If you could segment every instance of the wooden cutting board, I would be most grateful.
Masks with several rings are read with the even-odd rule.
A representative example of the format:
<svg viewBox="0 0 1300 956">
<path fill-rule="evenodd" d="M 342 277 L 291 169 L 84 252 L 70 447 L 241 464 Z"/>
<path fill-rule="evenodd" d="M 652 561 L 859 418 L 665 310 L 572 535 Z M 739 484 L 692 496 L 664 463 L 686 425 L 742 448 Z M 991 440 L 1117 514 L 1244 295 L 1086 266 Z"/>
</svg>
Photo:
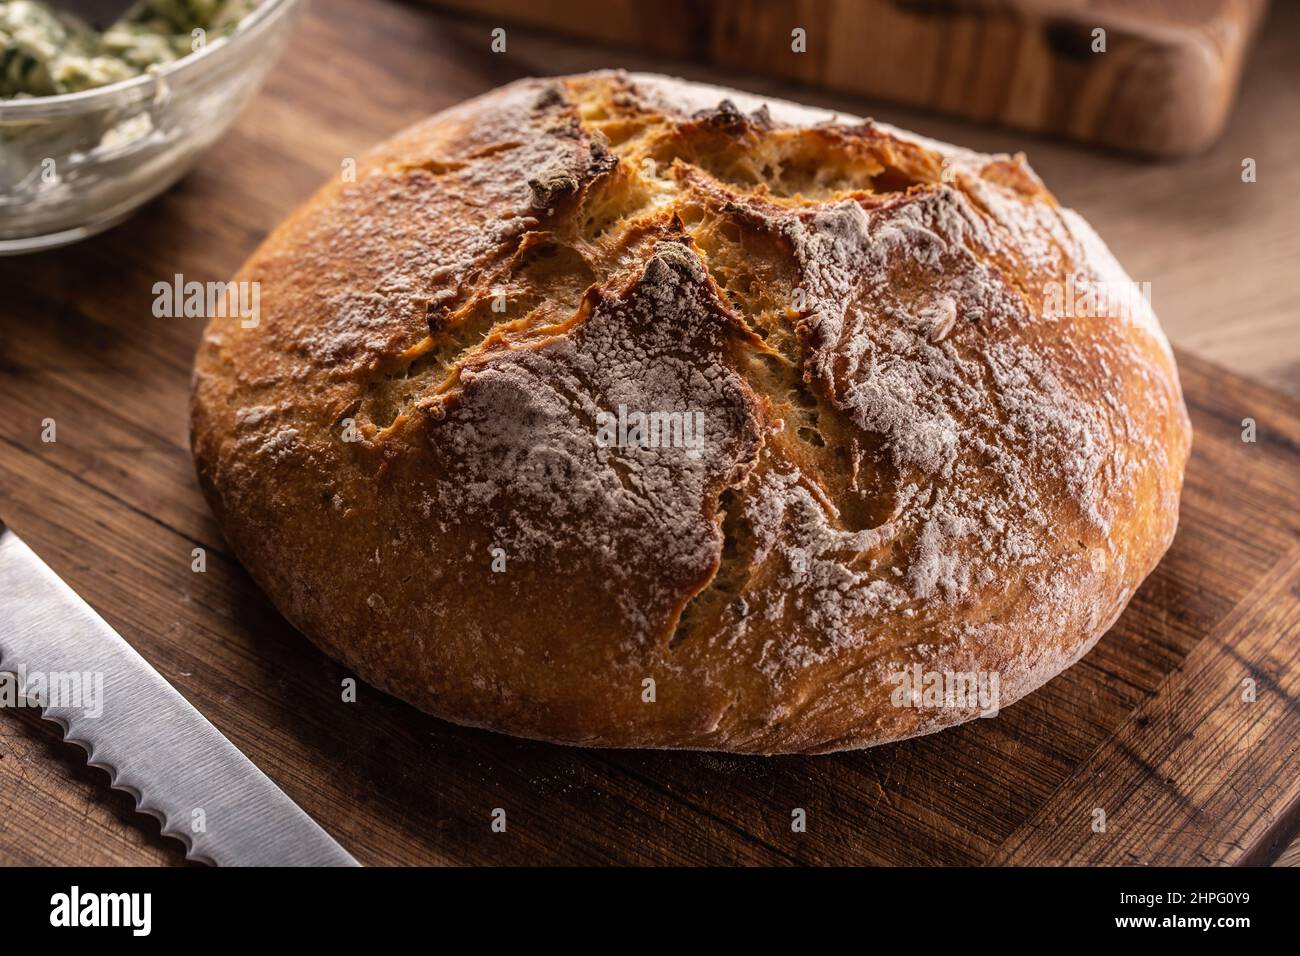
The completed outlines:
<svg viewBox="0 0 1300 956">
<path fill-rule="evenodd" d="M 506 26 L 521 24 L 617 46 L 648 50 L 695 62 L 770 75 L 811 85 L 1157 156 L 1174 156 L 1204 149 L 1220 134 L 1233 105 L 1246 54 L 1266 8 L 1266 0 L 945 0 L 597 0 L 425 0 L 438 6 L 474 15 L 486 26 Z"/>
<path fill-rule="evenodd" d="M 290 629 L 231 557 L 195 485 L 187 445 L 186 400 L 200 320 L 153 318 L 151 285 L 179 273 L 201 281 L 228 277 L 268 230 L 356 150 L 432 109 L 480 91 L 522 70 L 443 38 L 443 24 L 404 6 L 316 0 L 286 61 L 230 137 L 186 181 L 125 225 L 77 247 L 0 263 L 0 515 L 230 739 L 364 863 L 1239 863 L 1268 861 L 1297 822 L 1300 799 L 1300 404 L 1183 352 L 1179 360 L 1195 431 L 1178 538 L 1118 624 L 1081 663 L 999 716 L 927 738 L 853 754 L 765 759 L 678 753 L 572 750 L 448 726 L 364 686 L 355 705 L 339 699 L 345 672 Z M 46 724 L 27 711 L 0 711 L 0 863 L 180 863 L 181 851 Z M 207 549 L 207 572 L 191 571 L 193 548 Z M 39 440 L 46 417 L 57 422 L 57 443 Z M 1135 211 L 1147 231 L 1159 227 L 1155 209 Z M 807 833 L 791 832 L 793 810 L 807 812 Z M 507 811 L 506 833 L 489 828 L 496 807 Z M 1257 442 L 1240 440 L 1246 417 L 1256 421 Z"/>
</svg>

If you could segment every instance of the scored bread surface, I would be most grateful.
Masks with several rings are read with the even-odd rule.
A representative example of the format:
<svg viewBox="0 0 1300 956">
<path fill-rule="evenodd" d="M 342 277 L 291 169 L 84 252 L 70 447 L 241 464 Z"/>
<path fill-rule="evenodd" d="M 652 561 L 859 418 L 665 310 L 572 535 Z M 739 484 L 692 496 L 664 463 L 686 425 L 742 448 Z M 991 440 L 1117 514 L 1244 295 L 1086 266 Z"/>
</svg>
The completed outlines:
<svg viewBox="0 0 1300 956">
<path fill-rule="evenodd" d="M 461 723 L 576 745 L 696 748 L 759 753 L 832 751 L 924 734 L 978 715 L 972 706 L 897 706 L 900 673 L 995 674 L 1004 707 L 1077 661 L 1112 623 L 1172 541 L 1190 433 L 1172 355 L 1144 298 L 1114 295 L 1129 280 L 1085 221 L 1057 204 L 1021 157 L 978 155 L 876 124 L 662 77 L 606 73 L 515 82 L 411 127 L 359 160 L 355 180 L 331 183 L 271 235 L 235 278 L 261 284 L 258 324 L 214 317 L 197 355 L 191 437 L 201 484 L 234 550 L 290 622 L 362 678 L 433 714 Z M 656 448 L 599 434 L 618 412 L 671 413 L 700 431 Z"/>
</svg>

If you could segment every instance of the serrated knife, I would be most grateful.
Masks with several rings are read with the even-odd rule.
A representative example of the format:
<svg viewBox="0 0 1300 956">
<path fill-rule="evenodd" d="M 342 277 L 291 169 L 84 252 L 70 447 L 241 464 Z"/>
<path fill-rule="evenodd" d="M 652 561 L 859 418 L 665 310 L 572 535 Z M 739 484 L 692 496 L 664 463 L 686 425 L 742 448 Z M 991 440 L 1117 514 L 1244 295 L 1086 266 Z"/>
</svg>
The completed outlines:
<svg viewBox="0 0 1300 956">
<path fill-rule="evenodd" d="M 114 787 L 132 794 L 139 809 L 160 819 L 163 832 L 184 842 L 189 858 L 217 865 L 354 866 L 358 863 L 194 708 L 0 520 L 0 671 L 19 674 L 20 693 L 41 703 L 44 717 L 62 725 L 65 739 L 85 747 L 91 764 L 108 770 Z"/>
</svg>

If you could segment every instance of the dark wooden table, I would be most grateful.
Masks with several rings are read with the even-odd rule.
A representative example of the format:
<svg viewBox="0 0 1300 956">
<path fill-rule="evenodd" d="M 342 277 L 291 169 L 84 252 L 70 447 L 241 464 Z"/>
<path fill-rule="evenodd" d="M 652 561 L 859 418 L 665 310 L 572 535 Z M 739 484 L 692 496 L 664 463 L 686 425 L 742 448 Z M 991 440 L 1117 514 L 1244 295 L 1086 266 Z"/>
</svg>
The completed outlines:
<svg viewBox="0 0 1300 956">
<path fill-rule="evenodd" d="M 1153 282 L 1155 305 L 1176 341 L 1196 434 L 1177 542 L 1116 627 L 1080 665 L 999 716 L 927 738 L 850 755 L 771 759 L 564 749 L 448 726 L 362 685 L 358 704 L 339 701 L 344 672 L 287 626 L 231 557 L 194 484 L 186 437 L 189 369 L 201 322 L 151 316 L 152 284 L 178 273 L 200 281 L 227 278 L 267 232 L 349 157 L 411 121 L 516 76 L 614 65 L 664 69 L 650 58 L 594 51 L 512 31 L 508 55 L 489 53 L 486 26 L 388 2 L 314 1 L 283 64 L 231 132 L 185 181 L 122 227 L 70 249 L 0 262 L 0 515 L 194 704 L 365 864 L 607 862 L 684 863 L 1235 863 L 1272 861 L 1297 823 L 1300 786 L 1300 404 L 1192 353 L 1197 352 L 1298 393 L 1294 283 L 1282 279 L 1297 260 L 1297 135 L 1279 117 L 1296 114 L 1295 52 L 1267 33 L 1227 140 L 1208 155 L 1170 169 L 784 88 L 779 93 L 879 117 L 979 148 L 1025 148 L 1057 195 L 1092 219 L 1137 280 Z M 181 850 L 29 710 L 0 712 L 0 863 L 180 863 Z M 1242 154 L 1260 158 L 1260 182 L 1246 187 L 1237 176 Z M 509 831 L 490 832 L 493 808 L 507 808 Z M 191 548 L 207 548 L 207 572 L 191 572 Z M 808 833 L 791 833 L 793 808 L 808 811 Z M 1241 442 L 1242 418 L 1256 419 L 1259 441 Z M 56 419 L 58 442 L 40 442 L 42 419 Z M 1107 832 L 1093 832 L 1094 809 L 1106 810 Z M 758 78 L 732 82 L 772 93 Z M 1249 678 L 1258 698 L 1240 699 Z"/>
</svg>

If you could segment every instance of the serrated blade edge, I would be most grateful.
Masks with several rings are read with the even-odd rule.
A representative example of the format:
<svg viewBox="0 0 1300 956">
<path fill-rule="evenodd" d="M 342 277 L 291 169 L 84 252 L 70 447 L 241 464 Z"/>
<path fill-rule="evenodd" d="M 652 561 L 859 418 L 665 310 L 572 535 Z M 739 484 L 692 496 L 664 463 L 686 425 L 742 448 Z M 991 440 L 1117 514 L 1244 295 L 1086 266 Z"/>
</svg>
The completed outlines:
<svg viewBox="0 0 1300 956">
<path fill-rule="evenodd" d="M 85 748 L 90 763 L 108 771 L 113 787 L 132 794 L 139 809 L 159 819 L 164 833 L 183 842 L 189 858 L 219 865 L 358 865 L 355 860 L 197 711 L 112 628 L 11 531 L 0 522 L 0 670 L 22 674 L 29 692 L 41 696 L 38 677 L 45 682 L 43 716 L 63 727 L 65 739 Z"/>
</svg>

